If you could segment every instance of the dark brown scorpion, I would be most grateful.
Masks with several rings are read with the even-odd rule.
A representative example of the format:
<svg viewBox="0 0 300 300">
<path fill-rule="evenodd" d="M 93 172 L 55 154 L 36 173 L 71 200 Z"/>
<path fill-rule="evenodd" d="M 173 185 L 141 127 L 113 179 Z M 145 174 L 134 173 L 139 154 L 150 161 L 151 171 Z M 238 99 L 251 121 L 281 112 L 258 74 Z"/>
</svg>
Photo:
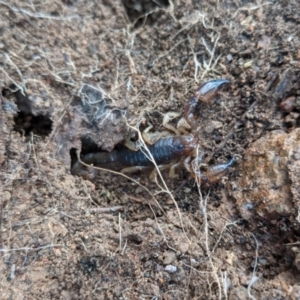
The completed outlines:
<svg viewBox="0 0 300 300">
<path fill-rule="evenodd" d="M 222 86 L 230 82 L 226 79 L 219 79 L 209 81 L 201 85 L 196 94 L 187 104 L 184 109 L 184 117 L 189 128 L 193 131 L 193 135 L 180 135 L 161 137 L 152 145 L 147 146 L 148 152 L 141 148 L 136 151 L 125 148 L 108 152 L 103 151 L 81 155 L 81 161 L 89 165 L 93 165 L 116 170 L 122 169 L 122 172 L 132 172 L 153 166 L 153 159 L 158 167 L 162 169 L 169 163 L 170 173 L 170 177 L 175 176 L 174 170 L 179 164 L 183 164 L 193 177 L 201 182 L 214 183 L 221 179 L 228 171 L 234 161 L 233 157 L 229 162 L 206 167 L 204 171 L 200 170 L 199 166 L 202 160 L 203 152 L 197 150 L 199 143 L 195 133 L 198 133 L 199 129 L 197 126 L 195 112 L 199 100 L 208 103 L 212 101 L 220 90 Z M 82 175 L 87 171 L 84 171 L 85 166 L 80 161 L 76 161 L 72 168 L 72 174 L 77 175 Z"/>
</svg>

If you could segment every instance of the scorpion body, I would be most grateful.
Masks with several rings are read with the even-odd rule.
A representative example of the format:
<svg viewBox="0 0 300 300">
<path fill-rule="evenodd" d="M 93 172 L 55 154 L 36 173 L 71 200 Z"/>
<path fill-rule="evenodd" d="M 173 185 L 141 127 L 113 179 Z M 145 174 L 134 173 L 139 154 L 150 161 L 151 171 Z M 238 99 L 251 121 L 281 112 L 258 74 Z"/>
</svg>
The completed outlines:
<svg viewBox="0 0 300 300">
<path fill-rule="evenodd" d="M 147 156 L 146 150 L 133 151 L 124 147 L 123 149 L 110 152 L 99 152 L 86 154 L 81 157 L 82 162 L 112 169 L 119 169 L 130 166 L 143 166 L 145 167 L 154 166 Z M 173 160 L 190 155 L 194 150 L 197 145 L 197 139 L 192 136 L 171 136 L 169 137 L 161 138 L 153 145 L 149 145 L 147 148 L 157 165 L 165 164 Z M 77 161 L 72 168 L 73 173 L 80 169 L 81 164 Z"/>
<path fill-rule="evenodd" d="M 81 155 L 81 161 L 86 164 L 93 165 L 110 169 L 119 170 L 125 167 L 132 167 L 134 171 L 140 169 L 139 167 L 150 167 L 154 165 L 153 159 L 157 166 L 164 165 L 175 160 L 183 162 L 183 158 L 189 158 L 184 161 L 184 165 L 193 177 L 203 182 L 213 183 L 221 179 L 227 172 L 230 166 L 232 166 L 234 160 L 232 159 L 227 163 L 223 164 L 219 164 L 212 166 L 207 166 L 204 171 L 200 169 L 203 153 L 197 154 L 195 159 L 191 160 L 191 156 L 195 156 L 198 143 L 198 138 L 192 135 L 179 136 L 179 135 L 160 138 L 155 144 L 147 146 L 149 152 L 147 153 L 146 149 L 140 149 L 135 151 L 125 148 L 108 152 L 103 151 Z M 199 88 L 195 96 L 189 101 L 184 110 L 184 116 L 194 134 L 199 132 L 197 125 L 195 113 L 199 100 L 208 103 L 214 98 L 224 84 L 230 83 L 227 79 L 219 79 L 206 82 Z M 76 161 L 72 167 L 72 173 L 75 175 L 83 175 L 87 173 L 80 161 Z"/>
</svg>

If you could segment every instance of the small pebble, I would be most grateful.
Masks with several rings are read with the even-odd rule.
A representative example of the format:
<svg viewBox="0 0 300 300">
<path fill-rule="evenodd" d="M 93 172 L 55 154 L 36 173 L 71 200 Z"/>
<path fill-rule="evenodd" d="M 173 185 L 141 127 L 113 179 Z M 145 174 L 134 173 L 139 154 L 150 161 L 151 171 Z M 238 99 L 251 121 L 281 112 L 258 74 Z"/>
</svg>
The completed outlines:
<svg viewBox="0 0 300 300">
<path fill-rule="evenodd" d="M 169 272 L 170 273 L 175 273 L 177 271 L 177 267 L 172 265 L 168 265 L 165 267 L 165 271 Z"/>
<path fill-rule="evenodd" d="M 296 99 L 296 97 L 295 96 L 292 96 L 288 97 L 279 104 L 280 108 L 284 111 L 287 112 L 291 112 L 293 109 L 295 105 Z"/>
<path fill-rule="evenodd" d="M 179 242 L 178 248 L 181 253 L 185 254 L 189 249 L 189 243 L 187 243 L 181 242 L 180 244 Z"/>
<path fill-rule="evenodd" d="M 228 54 L 227 57 L 226 57 L 228 62 L 231 62 L 233 58 L 231 54 Z"/>
<path fill-rule="evenodd" d="M 219 129 L 223 127 L 223 123 L 219 121 L 212 121 L 212 125 L 214 128 L 215 129 Z"/>
<path fill-rule="evenodd" d="M 147 226 L 152 227 L 155 223 L 155 221 L 153 219 L 149 218 L 148 217 L 144 223 L 146 227 Z"/>
<path fill-rule="evenodd" d="M 174 261 L 175 257 L 176 256 L 174 252 L 168 252 L 168 254 L 167 252 L 163 261 L 164 266 L 165 265 L 168 265 L 172 262 Z"/>
</svg>

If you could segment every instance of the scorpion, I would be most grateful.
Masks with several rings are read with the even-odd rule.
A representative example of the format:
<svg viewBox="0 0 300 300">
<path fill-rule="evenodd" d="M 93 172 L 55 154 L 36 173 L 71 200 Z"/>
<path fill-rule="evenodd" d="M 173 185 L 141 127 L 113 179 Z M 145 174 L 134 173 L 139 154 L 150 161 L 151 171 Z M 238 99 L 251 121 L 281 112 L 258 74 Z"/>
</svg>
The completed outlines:
<svg viewBox="0 0 300 300">
<path fill-rule="evenodd" d="M 162 170 L 170 167 L 169 177 L 173 177 L 177 176 L 174 169 L 183 164 L 185 168 L 189 171 L 192 177 L 198 180 L 202 183 L 214 183 L 220 180 L 228 171 L 233 164 L 235 158 L 231 158 L 227 163 L 210 166 L 206 166 L 205 170 L 200 170 L 199 165 L 201 165 L 203 155 L 203 151 L 198 149 L 199 142 L 197 135 L 200 129 L 198 127 L 195 113 L 199 100 L 209 104 L 212 101 L 224 85 L 231 83 L 226 79 L 218 79 L 208 81 L 201 85 L 198 89 L 194 97 L 192 97 L 184 107 L 184 116 L 181 122 L 186 129 L 192 129 L 193 135 L 178 135 L 178 130 L 168 123 L 169 119 L 179 114 L 166 114 L 163 124 L 165 127 L 175 132 L 176 136 L 171 136 L 165 131 L 156 137 L 153 142 L 150 134 L 147 134 L 151 127 L 147 128 L 143 134 L 143 139 L 151 145 L 147 146 L 148 153 L 143 149 L 132 149 L 129 144 L 126 148 L 109 152 L 102 151 L 86 154 L 81 156 L 81 161 L 88 165 L 93 165 L 116 170 L 121 170 L 122 173 L 128 173 L 147 168 L 153 167 L 154 163 Z M 82 175 L 86 174 L 85 167 L 80 161 L 76 161 L 71 170 L 73 175 Z M 149 158 L 149 153 L 152 160 Z"/>
</svg>

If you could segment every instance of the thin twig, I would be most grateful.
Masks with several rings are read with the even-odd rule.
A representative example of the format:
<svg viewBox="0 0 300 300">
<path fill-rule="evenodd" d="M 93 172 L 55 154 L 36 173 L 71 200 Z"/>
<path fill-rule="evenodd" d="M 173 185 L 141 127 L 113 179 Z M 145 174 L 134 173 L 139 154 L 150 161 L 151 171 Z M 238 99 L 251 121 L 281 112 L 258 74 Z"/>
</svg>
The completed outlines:
<svg viewBox="0 0 300 300">
<path fill-rule="evenodd" d="M 253 269 L 253 271 L 250 283 L 248 285 L 247 289 L 248 297 L 252 300 L 256 300 L 256 299 L 251 293 L 251 289 L 254 284 L 259 280 L 259 277 L 256 276 L 256 272 L 258 263 L 258 242 L 254 234 L 252 234 L 255 241 L 256 246 L 255 253 L 255 261 Z"/>
<path fill-rule="evenodd" d="M 121 210 L 125 207 L 121 206 L 113 206 L 111 207 L 103 207 L 105 208 L 99 207 L 95 208 L 91 208 L 87 210 L 90 213 L 114 213 L 119 210 Z"/>
</svg>

